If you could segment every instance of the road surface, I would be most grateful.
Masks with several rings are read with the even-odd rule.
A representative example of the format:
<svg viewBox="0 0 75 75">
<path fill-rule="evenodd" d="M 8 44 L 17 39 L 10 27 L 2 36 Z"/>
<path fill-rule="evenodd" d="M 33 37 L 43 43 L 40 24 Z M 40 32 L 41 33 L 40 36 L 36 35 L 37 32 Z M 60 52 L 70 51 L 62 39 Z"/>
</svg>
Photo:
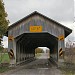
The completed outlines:
<svg viewBox="0 0 75 75">
<path fill-rule="evenodd" d="M 20 69 L 18 71 L 18 69 L 15 71 L 5 74 L 6 75 L 62 75 L 62 72 L 61 71 L 57 69 L 57 67 L 52 64 L 54 63 L 52 63 L 45 57 L 43 56 L 44 55 L 48 56 L 46 54 L 42 54 L 42 55 L 41 57 L 40 55 L 40 58 L 34 61 L 32 61 L 32 62 L 25 65 Z"/>
</svg>

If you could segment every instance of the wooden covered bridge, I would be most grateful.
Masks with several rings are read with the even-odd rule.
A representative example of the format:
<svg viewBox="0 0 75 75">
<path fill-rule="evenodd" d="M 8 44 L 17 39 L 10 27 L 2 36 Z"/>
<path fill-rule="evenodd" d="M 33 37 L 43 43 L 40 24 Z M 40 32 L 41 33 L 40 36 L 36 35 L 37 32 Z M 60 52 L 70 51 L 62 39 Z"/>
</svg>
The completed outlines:
<svg viewBox="0 0 75 75">
<path fill-rule="evenodd" d="M 27 16 L 21 19 L 10 26 L 9 25 L 8 32 L 8 51 L 11 59 L 10 64 L 18 64 L 23 62 L 27 60 L 27 59 L 34 58 L 35 56 L 35 48 L 40 47 L 48 47 L 50 50 L 50 54 L 53 59 L 58 62 L 63 62 L 64 60 L 65 43 L 65 39 L 72 31 L 72 30 L 55 21 L 45 16 L 40 13 L 39 13 L 36 11 Z"/>
</svg>

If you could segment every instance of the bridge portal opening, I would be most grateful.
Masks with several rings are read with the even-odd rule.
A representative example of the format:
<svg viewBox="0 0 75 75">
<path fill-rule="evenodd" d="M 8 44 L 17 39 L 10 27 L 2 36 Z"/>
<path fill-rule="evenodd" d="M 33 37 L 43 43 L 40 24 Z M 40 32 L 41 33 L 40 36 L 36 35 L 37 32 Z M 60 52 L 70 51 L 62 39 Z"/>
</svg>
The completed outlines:
<svg viewBox="0 0 75 75">
<path fill-rule="evenodd" d="M 35 56 L 35 49 L 38 47 L 48 47 L 50 50 L 50 57 L 52 57 L 56 62 L 58 59 L 58 39 L 54 36 L 46 32 L 42 33 L 25 33 L 21 35 L 16 38 L 15 37 L 16 43 L 16 62 L 22 62 L 27 60 L 31 58 L 34 58 Z"/>
<path fill-rule="evenodd" d="M 50 57 L 50 49 L 46 47 L 37 47 L 35 50 L 35 58 L 38 59 L 49 59 Z"/>
</svg>

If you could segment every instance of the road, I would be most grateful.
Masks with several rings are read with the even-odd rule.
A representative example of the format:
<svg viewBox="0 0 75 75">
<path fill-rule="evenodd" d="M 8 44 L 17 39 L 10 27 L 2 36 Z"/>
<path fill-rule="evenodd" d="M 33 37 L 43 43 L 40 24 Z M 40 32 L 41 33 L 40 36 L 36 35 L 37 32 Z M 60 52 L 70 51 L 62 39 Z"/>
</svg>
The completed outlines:
<svg viewBox="0 0 75 75">
<path fill-rule="evenodd" d="M 42 54 L 42 56 L 41 55 L 40 58 L 34 61 L 32 61 L 32 62 L 25 65 L 20 69 L 15 71 L 8 74 L 6 75 L 62 75 L 61 71 L 57 69 L 57 67 L 52 64 L 47 58 L 48 57 L 44 57 L 43 55 L 44 55 L 48 56 L 46 54 Z"/>
<path fill-rule="evenodd" d="M 62 75 L 61 71 L 59 70 L 55 67 L 50 64 L 49 64 L 47 59 L 39 59 L 37 60 L 36 60 L 28 64 L 21 69 L 13 72 L 9 74 L 6 75 Z"/>
</svg>

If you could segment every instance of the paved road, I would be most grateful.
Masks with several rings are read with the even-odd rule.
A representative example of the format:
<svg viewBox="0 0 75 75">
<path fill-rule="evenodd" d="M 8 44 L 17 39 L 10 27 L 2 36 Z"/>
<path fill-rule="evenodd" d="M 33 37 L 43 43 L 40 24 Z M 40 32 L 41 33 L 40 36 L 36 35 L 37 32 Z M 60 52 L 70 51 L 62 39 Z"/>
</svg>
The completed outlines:
<svg viewBox="0 0 75 75">
<path fill-rule="evenodd" d="M 50 62 L 47 58 L 48 57 L 42 57 L 44 56 L 42 55 L 47 56 L 46 54 L 42 54 L 39 59 L 36 60 L 23 66 L 22 68 L 13 72 L 8 73 L 7 75 L 62 75 L 61 71 L 57 69 L 57 67 L 53 65 L 54 64 Z"/>
</svg>

